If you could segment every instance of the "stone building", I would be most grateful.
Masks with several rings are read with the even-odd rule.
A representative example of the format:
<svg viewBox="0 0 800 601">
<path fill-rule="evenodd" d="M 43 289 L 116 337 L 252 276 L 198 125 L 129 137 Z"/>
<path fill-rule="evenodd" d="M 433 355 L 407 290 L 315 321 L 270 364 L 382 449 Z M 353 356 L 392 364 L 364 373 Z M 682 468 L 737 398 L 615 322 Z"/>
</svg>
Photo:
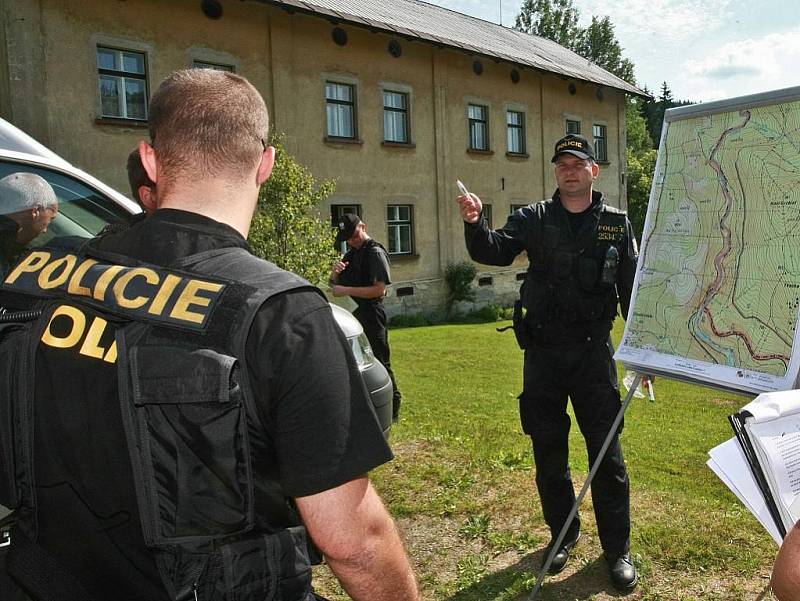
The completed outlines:
<svg viewBox="0 0 800 601">
<path fill-rule="evenodd" d="M 457 204 L 456 178 L 485 201 L 488 217 L 496 228 L 514 208 L 549 197 L 556 187 L 550 161 L 554 141 L 566 132 L 580 132 L 594 142 L 602 169 L 597 185 L 614 205 L 625 207 L 625 94 L 643 95 L 642 91 L 553 42 L 415 0 L 0 0 L 0 114 L 76 165 L 123 191 L 127 191 L 124 163 L 128 153 L 147 133 L 147 99 L 164 76 L 178 68 L 201 66 L 232 70 L 247 77 L 265 96 L 275 131 L 285 132 L 287 148 L 320 179 L 336 178 L 337 191 L 320 210 L 325 217 L 356 211 L 368 225 L 370 234 L 389 248 L 395 281 L 386 304 L 391 314 L 429 310 L 441 304 L 445 290 L 442 275 L 448 263 L 467 259 Z M 527 261 L 522 258 L 509 268 L 478 267 L 478 303 L 510 304 Z"/>
</svg>

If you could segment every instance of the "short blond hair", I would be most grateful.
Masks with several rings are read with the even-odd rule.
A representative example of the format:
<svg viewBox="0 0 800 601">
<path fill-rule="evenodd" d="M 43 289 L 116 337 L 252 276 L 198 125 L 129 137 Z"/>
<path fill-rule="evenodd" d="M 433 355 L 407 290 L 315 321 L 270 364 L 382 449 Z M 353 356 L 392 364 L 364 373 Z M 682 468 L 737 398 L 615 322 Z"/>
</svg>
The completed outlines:
<svg viewBox="0 0 800 601">
<path fill-rule="evenodd" d="M 239 174 L 243 171 L 257 166 L 266 144 L 269 124 L 267 108 L 262 97 L 253 85 L 243 77 L 229 72 L 207 69 L 187 69 L 174 72 L 162 82 L 152 97 L 150 105 L 149 128 L 152 144 L 166 180 L 178 174 L 212 176 L 224 173 Z"/>
</svg>

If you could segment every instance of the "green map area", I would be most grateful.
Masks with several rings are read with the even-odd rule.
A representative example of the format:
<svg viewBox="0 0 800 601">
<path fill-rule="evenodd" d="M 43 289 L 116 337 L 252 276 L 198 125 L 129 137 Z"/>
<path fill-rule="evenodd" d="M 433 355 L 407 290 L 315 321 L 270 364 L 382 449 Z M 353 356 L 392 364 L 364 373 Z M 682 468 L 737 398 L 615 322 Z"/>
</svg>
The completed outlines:
<svg viewBox="0 0 800 601">
<path fill-rule="evenodd" d="M 780 377 L 787 374 L 795 341 L 800 290 L 800 100 L 676 120 L 664 126 L 669 128 L 662 144 L 643 240 L 633 311 L 626 327 L 624 346 L 690 360 Z"/>
</svg>

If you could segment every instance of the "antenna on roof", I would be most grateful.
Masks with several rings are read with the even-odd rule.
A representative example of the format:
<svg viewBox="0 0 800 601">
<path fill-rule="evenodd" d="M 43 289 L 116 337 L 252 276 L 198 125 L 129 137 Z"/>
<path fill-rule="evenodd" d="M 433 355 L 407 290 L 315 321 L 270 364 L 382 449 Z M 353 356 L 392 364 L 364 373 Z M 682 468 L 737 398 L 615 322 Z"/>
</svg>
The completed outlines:
<svg viewBox="0 0 800 601">
<path fill-rule="evenodd" d="M 503 17 L 502 4 L 502 0 L 499 0 L 500 10 L 500 18 L 499 23 L 502 27 L 503 23 Z"/>
</svg>

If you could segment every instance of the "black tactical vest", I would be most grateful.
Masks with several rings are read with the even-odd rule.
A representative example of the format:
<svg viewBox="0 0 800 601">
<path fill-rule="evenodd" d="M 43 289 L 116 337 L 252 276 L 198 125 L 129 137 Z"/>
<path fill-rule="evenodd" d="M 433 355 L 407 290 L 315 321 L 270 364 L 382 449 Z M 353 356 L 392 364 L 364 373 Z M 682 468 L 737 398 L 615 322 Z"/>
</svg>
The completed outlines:
<svg viewBox="0 0 800 601">
<path fill-rule="evenodd" d="M 557 337 L 559 332 L 585 330 L 592 333 L 609 330 L 617 312 L 616 272 L 619 260 L 626 251 L 626 213 L 605 205 L 586 218 L 593 221 L 590 225 L 585 223 L 580 232 L 572 233 L 564 209 L 558 210 L 550 200 L 534 206 L 538 217 L 527 248 L 530 264 L 520 293 L 523 307 L 526 311 L 524 321 L 526 328 L 534 338 L 543 341 Z"/>
<path fill-rule="evenodd" d="M 40 345 L 75 346 L 77 352 L 116 365 L 121 415 L 132 468 L 143 537 L 152 552 L 170 599 L 203 601 L 243 599 L 302 601 L 309 599 L 311 570 L 304 527 L 274 528 L 268 516 L 254 510 L 286 500 L 257 498 L 255 483 L 264 461 L 258 450 L 268 446 L 248 378 L 245 349 L 247 335 L 258 308 L 273 295 L 310 284 L 236 247 L 210 251 L 184 258 L 174 269 L 140 264 L 123 257 L 89 251 L 84 255 L 46 248 L 32 251 L 8 274 L 0 292 L 0 306 L 14 308 L 0 317 L 0 504 L 18 509 L 18 527 L 28 540 L 37 540 L 37 510 L 32 433 L 36 352 Z M 111 322 L 116 329 L 111 342 L 101 332 Z"/>
</svg>

